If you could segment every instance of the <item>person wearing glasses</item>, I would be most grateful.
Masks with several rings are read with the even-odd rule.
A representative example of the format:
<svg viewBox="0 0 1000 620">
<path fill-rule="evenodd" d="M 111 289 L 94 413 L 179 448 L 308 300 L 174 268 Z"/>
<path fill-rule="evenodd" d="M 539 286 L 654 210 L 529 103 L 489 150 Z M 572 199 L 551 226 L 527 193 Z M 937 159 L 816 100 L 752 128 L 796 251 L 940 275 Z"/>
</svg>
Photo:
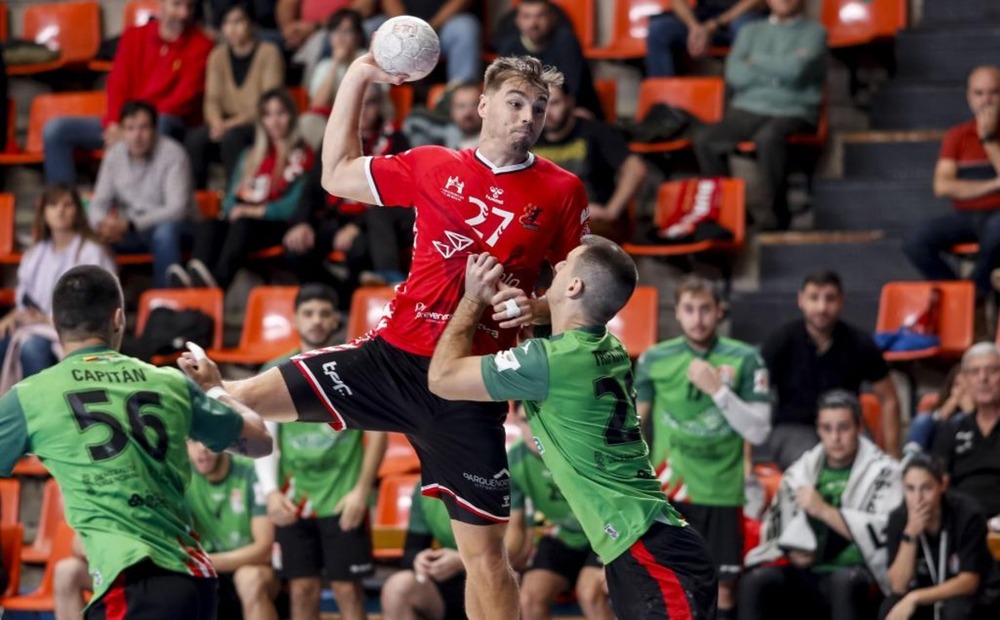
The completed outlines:
<svg viewBox="0 0 1000 620">
<path fill-rule="evenodd" d="M 950 479 L 951 488 L 964 493 L 976 499 L 995 530 L 1000 532 L 1000 480 L 1000 388 L 1000 347 L 991 342 L 980 342 L 969 348 L 962 357 L 960 372 L 964 375 L 966 389 L 970 390 L 976 413 L 967 416 L 957 424 L 944 426 L 937 435 L 932 450 L 934 457 L 941 460 Z"/>
</svg>

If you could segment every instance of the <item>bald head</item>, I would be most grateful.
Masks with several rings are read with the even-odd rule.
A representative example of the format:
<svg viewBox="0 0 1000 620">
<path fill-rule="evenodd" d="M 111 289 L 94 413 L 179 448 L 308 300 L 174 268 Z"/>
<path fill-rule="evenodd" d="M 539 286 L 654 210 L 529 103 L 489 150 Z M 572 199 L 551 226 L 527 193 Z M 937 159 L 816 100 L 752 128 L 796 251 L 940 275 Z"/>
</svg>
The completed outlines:
<svg viewBox="0 0 1000 620">
<path fill-rule="evenodd" d="M 967 97 L 970 108 L 975 115 L 986 108 L 997 108 L 1000 104 L 1000 67 L 987 65 L 978 67 L 971 72 L 968 79 L 967 92 Z"/>
</svg>

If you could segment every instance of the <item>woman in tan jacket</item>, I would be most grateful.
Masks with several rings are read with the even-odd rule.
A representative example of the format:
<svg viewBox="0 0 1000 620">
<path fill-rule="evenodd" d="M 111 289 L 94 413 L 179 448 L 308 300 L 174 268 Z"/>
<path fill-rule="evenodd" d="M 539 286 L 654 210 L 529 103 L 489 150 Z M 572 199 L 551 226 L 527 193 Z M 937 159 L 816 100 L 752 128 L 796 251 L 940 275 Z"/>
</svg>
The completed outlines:
<svg viewBox="0 0 1000 620">
<path fill-rule="evenodd" d="M 230 5 L 221 22 L 222 43 L 215 47 L 208 59 L 204 105 L 204 125 L 187 133 L 186 146 L 192 166 L 195 189 L 204 189 L 207 184 L 209 163 L 222 160 L 228 185 L 241 152 L 253 143 L 257 103 L 264 92 L 282 85 L 284 80 L 284 65 L 281 52 L 275 44 L 257 39 L 247 7 L 240 3 Z"/>
</svg>

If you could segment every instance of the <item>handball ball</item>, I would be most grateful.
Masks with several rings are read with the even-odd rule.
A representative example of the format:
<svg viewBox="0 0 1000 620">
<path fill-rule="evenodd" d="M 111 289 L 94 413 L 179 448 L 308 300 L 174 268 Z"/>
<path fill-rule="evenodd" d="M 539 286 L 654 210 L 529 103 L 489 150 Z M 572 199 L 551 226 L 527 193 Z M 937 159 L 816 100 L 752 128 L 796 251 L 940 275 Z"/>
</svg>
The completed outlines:
<svg viewBox="0 0 1000 620">
<path fill-rule="evenodd" d="M 407 74 L 407 82 L 421 79 L 430 73 L 437 64 L 440 53 L 440 44 L 437 34 L 427 22 L 417 17 L 403 15 L 389 19 L 379 27 L 374 35 L 371 47 L 374 58 L 378 66 L 391 75 Z"/>
</svg>

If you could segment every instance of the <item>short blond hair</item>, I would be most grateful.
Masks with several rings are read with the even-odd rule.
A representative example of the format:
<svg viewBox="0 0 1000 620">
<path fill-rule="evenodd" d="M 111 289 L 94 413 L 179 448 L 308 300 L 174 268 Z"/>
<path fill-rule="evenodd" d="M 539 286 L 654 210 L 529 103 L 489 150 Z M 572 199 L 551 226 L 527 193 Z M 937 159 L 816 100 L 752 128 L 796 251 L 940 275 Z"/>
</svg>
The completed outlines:
<svg viewBox="0 0 1000 620">
<path fill-rule="evenodd" d="M 555 67 L 543 65 L 541 61 L 531 56 L 507 56 L 498 58 L 491 63 L 485 72 L 484 85 L 484 93 L 490 94 L 499 90 L 504 83 L 512 79 L 522 80 L 538 88 L 547 94 L 550 88 L 562 86 L 564 82 L 564 75 Z"/>
</svg>

